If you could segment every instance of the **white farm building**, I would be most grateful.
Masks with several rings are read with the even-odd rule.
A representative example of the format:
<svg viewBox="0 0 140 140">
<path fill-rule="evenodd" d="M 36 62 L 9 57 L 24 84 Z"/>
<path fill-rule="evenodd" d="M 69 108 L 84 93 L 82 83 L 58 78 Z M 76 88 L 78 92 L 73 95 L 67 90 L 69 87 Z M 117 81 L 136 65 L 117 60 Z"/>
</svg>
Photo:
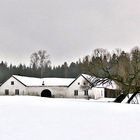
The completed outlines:
<svg viewBox="0 0 140 140">
<path fill-rule="evenodd" d="M 1 85 L 0 90 L 0 95 L 25 95 L 40 96 L 45 97 L 70 98 L 90 98 L 97 99 L 103 97 L 104 97 L 105 91 L 105 87 L 101 86 L 97 87 L 93 87 L 91 88 L 90 78 L 91 76 L 84 74 L 80 74 L 76 79 L 72 78 L 40 78 L 28 77 L 16 75 L 11 76 L 8 80 Z M 105 85 L 107 88 L 111 88 L 110 85 Z M 113 86 L 115 87 L 111 87 L 112 88 L 116 88 L 116 85 Z"/>
</svg>

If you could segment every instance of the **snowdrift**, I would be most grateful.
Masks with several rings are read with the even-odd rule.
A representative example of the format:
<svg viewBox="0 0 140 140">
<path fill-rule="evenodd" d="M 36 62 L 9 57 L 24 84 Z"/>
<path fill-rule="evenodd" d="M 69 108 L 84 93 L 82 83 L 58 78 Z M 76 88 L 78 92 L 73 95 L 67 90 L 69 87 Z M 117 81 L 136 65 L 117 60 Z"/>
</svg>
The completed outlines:
<svg viewBox="0 0 140 140">
<path fill-rule="evenodd" d="M 53 99 L 37 97 L 15 96 L 11 96 L 13 97 L 8 96 L 2 97 L 1 95 L 0 100 L 0 139 L 3 140 L 124 140 L 122 139 L 130 140 L 134 139 L 135 140 L 140 140 L 139 128 L 140 130 L 140 106 L 131 104 L 120 104 L 110 103 L 96 102 L 88 100 L 70 99 Z"/>
</svg>

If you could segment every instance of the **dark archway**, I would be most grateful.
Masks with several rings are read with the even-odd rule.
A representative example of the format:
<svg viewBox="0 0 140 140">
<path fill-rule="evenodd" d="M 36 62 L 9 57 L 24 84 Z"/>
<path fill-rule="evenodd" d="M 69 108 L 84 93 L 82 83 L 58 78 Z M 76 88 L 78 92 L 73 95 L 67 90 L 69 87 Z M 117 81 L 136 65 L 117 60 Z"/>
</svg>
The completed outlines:
<svg viewBox="0 0 140 140">
<path fill-rule="evenodd" d="M 41 97 L 52 97 L 51 91 L 47 89 L 43 90 L 41 93 Z"/>
</svg>

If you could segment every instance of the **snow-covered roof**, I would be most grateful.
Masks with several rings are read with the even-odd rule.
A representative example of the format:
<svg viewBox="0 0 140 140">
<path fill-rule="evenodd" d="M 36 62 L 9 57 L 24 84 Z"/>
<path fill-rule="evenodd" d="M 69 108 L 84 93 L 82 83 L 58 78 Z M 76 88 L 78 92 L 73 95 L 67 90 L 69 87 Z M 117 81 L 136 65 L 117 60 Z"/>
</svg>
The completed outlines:
<svg viewBox="0 0 140 140">
<path fill-rule="evenodd" d="M 112 83 L 98 84 L 94 86 L 97 87 L 101 87 L 111 89 L 118 89 L 118 85 L 113 81 L 110 82 Z M 82 76 L 86 78 L 90 83 L 93 83 L 97 78 L 93 76 L 86 74 L 82 74 Z"/>
<path fill-rule="evenodd" d="M 13 77 L 22 83 L 27 86 L 42 86 L 43 83 L 44 85 L 45 86 L 67 86 L 71 84 L 74 80 L 73 78 L 40 78 L 30 77 L 15 75 L 13 75 Z"/>
<path fill-rule="evenodd" d="M 12 76 L 23 84 L 27 86 L 43 86 L 44 83 L 44 86 L 68 86 L 73 82 L 75 81 L 75 78 L 40 78 L 30 77 L 15 75 Z M 99 87 L 111 89 L 118 89 L 118 86 L 117 85 L 113 80 L 110 85 L 109 83 L 103 84 L 99 84 L 95 85 L 95 87 Z M 95 81 L 96 77 L 86 74 L 81 74 L 85 79 L 91 83 L 93 83 Z"/>
</svg>

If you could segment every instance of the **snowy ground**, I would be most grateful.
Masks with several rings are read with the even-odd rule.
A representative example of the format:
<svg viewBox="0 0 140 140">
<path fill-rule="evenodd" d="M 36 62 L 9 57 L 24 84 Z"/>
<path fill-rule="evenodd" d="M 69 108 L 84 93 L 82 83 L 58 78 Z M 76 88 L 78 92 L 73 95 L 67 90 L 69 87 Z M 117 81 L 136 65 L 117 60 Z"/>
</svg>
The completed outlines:
<svg viewBox="0 0 140 140">
<path fill-rule="evenodd" d="M 55 99 L 51 99 L 38 97 L 14 96 L 10 97 L 9 95 L 4 97 L 0 96 L 0 140 L 125 140 L 140 140 L 140 105 L 129 104 L 120 104 L 99 102 L 95 102 L 92 100 L 87 100 Z"/>
</svg>

